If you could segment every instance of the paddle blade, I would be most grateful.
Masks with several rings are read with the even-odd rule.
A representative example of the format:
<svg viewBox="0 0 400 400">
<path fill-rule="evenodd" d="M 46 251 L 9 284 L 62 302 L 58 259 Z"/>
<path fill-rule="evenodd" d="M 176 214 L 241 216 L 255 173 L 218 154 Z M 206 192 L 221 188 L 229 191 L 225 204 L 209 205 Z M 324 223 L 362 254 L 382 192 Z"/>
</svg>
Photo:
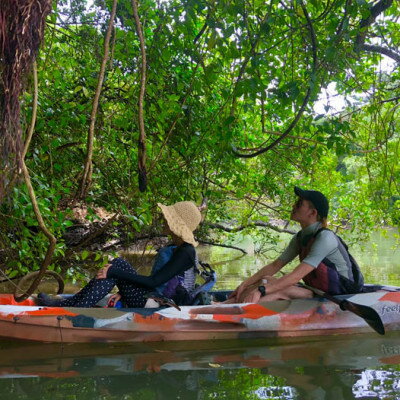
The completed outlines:
<svg viewBox="0 0 400 400">
<path fill-rule="evenodd" d="M 181 309 L 175 302 L 175 301 L 162 295 L 157 293 L 158 292 L 150 292 L 152 293 L 148 293 L 144 296 L 147 298 L 152 299 L 158 303 L 159 303 L 160 306 L 167 306 L 176 308 L 179 311 L 181 311 Z"/>
<path fill-rule="evenodd" d="M 340 307 L 342 310 L 346 310 L 354 313 L 365 320 L 366 323 L 379 334 L 384 335 L 385 333 L 385 329 L 382 321 L 379 315 L 373 308 L 363 305 L 357 304 L 346 300 L 340 301 Z"/>
</svg>

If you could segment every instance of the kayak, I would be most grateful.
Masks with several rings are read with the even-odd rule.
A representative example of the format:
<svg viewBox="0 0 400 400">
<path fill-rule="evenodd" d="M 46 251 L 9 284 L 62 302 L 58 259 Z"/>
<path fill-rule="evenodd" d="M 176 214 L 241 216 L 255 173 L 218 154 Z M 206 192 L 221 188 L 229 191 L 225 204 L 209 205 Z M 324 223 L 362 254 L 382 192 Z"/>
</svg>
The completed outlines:
<svg viewBox="0 0 400 400">
<path fill-rule="evenodd" d="M 0 294 L 0 339 L 7 339 L 42 342 L 69 343 L 134 343 L 172 341 L 199 341 L 268 338 L 272 342 L 291 338 L 295 339 L 319 336 L 342 335 L 374 332 L 365 320 L 352 312 L 342 310 L 338 304 L 320 297 L 308 299 L 284 300 L 263 303 L 223 304 L 183 306 L 179 310 L 173 307 L 157 308 L 81 308 L 37 306 L 33 297 L 17 304 L 11 294 Z M 353 304 L 373 308 L 382 321 L 385 331 L 400 331 L 400 287 L 381 286 L 377 291 L 337 297 Z"/>
</svg>

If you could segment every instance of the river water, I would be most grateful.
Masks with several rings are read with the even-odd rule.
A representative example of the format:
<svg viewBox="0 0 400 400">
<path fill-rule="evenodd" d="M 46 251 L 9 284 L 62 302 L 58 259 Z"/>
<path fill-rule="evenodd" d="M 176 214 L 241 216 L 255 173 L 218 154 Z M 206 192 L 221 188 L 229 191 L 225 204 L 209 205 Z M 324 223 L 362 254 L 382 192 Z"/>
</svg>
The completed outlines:
<svg viewBox="0 0 400 400">
<path fill-rule="evenodd" d="M 339 337 L 273 346 L 262 340 L 227 342 L 171 344 L 141 344 L 133 346 L 89 345 L 91 346 L 26 344 L 0 342 L 0 399 L 20 400 L 25 399 L 101 399 L 105 400 L 120 399 L 158 400 L 163 399 L 281 399 L 331 400 L 364 399 L 400 399 L 400 333 L 382 336 L 372 333 L 345 337 Z M 352 253 L 359 261 L 368 282 L 400 285 L 400 251 L 393 234 L 385 235 L 377 233 L 369 244 L 352 248 Z M 262 257 L 242 256 L 238 251 L 208 247 L 200 249 L 201 258 L 212 263 L 220 276 L 216 289 L 231 288 L 268 261 Z"/>
</svg>

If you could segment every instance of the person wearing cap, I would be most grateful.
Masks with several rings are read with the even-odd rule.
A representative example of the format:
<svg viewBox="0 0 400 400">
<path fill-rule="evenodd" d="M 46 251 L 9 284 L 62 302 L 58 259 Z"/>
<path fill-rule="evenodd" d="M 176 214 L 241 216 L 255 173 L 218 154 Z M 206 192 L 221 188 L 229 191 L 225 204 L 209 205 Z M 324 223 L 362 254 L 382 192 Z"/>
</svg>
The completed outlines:
<svg viewBox="0 0 400 400">
<path fill-rule="evenodd" d="M 305 190 L 295 187 L 294 189 L 297 199 L 292 208 L 291 215 L 291 220 L 299 222 L 302 229 L 294 236 L 285 250 L 276 260 L 265 266 L 252 276 L 244 281 L 230 296 L 227 302 L 231 303 L 240 302 L 247 302 L 270 301 L 283 299 L 308 298 L 313 296 L 313 292 L 298 284 L 302 280 L 309 286 L 316 288 L 333 295 L 361 292 L 363 285 L 363 277 L 356 262 L 350 254 L 345 243 L 333 232 L 327 229 L 327 220 L 329 209 L 329 203 L 327 199 L 321 192 L 313 190 Z M 280 277 L 273 276 L 286 265 L 293 260 L 298 256 L 300 261 L 293 271 Z"/>
<path fill-rule="evenodd" d="M 146 294 L 165 287 L 168 283 L 175 283 L 175 289 L 179 283 L 186 290 L 190 291 L 189 285 L 194 286 L 194 268 L 197 263 L 197 257 L 195 248 L 198 244 L 195 240 L 193 233 L 201 221 L 201 214 L 198 208 L 192 201 L 182 201 L 169 206 L 158 203 L 164 217 L 166 233 L 172 238 L 173 246 L 163 248 L 158 255 L 163 257 L 161 268 L 154 268 L 150 276 L 139 275 L 133 267 L 123 258 L 116 258 L 109 264 L 99 270 L 96 277 L 77 293 L 68 299 L 52 298 L 43 293 L 38 294 L 38 304 L 46 306 L 81 307 L 93 307 L 111 291 L 116 285 L 120 292 L 110 297 L 108 305 L 112 306 L 121 300 L 126 307 L 144 307 L 147 300 Z"/>
</svg>

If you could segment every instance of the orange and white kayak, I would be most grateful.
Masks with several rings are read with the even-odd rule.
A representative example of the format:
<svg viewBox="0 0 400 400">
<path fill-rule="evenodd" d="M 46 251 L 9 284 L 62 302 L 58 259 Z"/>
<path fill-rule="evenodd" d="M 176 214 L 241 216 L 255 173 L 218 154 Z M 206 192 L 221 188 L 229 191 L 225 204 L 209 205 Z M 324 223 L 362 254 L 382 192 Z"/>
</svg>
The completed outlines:
<svg viewBox="0 0 400 400">
<path fill-rule="evenodd" d="M 179 341 L 264 338 L 278 339 L 322 336 L 358 333 L 369 333 L 373 331 L 363 319 L 349 311 L 343 311 L 337 304 L 322 298 L 285 300 L 255 304 L 250 303 L 236 304 L 220 304 L 196 306 L 183 306 L 178 310 L 172 307 L 162 308 L 70 308 L 37 306 L 33 297 L 17 304 L 11 294 L 0 294 L 0 339 L 12 339 L 43 342 L 79 343 L 108 342 L 140 342 Z M 382 287 L 379 291 L 346 296 L 345 299 L 353 303 L 370 307 L 377 312 L 383 323 L 385 331 L 400 331 L 400 287 Z"/>
</svg>

